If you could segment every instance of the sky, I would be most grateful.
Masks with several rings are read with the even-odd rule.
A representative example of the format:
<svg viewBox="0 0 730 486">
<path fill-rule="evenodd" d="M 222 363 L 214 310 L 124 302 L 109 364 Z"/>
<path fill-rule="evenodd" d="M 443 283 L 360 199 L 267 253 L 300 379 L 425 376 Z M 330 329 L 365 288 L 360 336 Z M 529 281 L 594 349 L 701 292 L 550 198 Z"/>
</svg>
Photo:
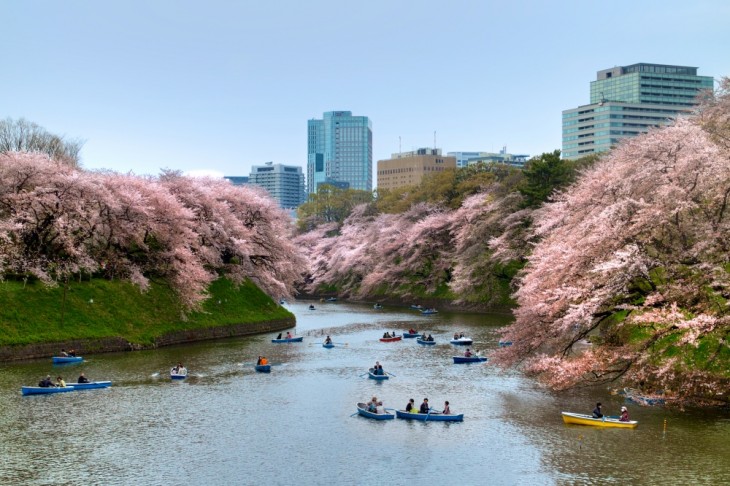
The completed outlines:
<svg viewBox="0 0 730 486">
<path fill-rule="evenodd" d="M 231 176 L 248 176 L 251 166 L 270 162 L 307 167 L 307 121 L 329 111 L 344 110 L 371 118 L 373 130 L 373 164 L 395 152 L 435 146 L 448 151 L 498 151 L 505 145 L 509 153 L 536 155 L 561 148 L 561 111 L 589 103 L 589 84 L 601 69 L 641 62 L 695 66 L 701 76 L 730 77 L 730 0 L 568 0 L 564 1 L 490 0 L 371 0 L 365 1 L 295 0 L 269 1 L 181 0 L 83 0 L 0 0 L 0 117 L 33 121 L 52 133 L 84 141 L 80 162 L 84 168 L 157 175 L 163 169 Z"/>
</svg>

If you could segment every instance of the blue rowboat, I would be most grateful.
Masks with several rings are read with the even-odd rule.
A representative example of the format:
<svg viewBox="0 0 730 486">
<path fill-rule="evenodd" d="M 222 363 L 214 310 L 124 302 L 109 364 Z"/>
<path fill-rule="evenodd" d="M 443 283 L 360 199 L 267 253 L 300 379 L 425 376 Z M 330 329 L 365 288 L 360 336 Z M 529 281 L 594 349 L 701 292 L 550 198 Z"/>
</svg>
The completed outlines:
<svg viewBox="0 0 730 486">
<path fill-rule="evenodd" d="M 325 348 L 330 349 L 335 347 L 335 344 L 333 343 L 324 343 L 321 345 Z"/>
<path fill-rule="evenodd" d="M 110 381 L 97 381 L 99 382 L 77 383 L 70 383 L 66 386 L 70 386 L 77 390 L 81 390 L 102 388 L 106 388 L 111 386 L 112 382 Z"/>
<path fill-rule="evenodd" d="M 485 357 L 475 356 L 468 357 L 462 356 L 453 356 L 453 360 L 455 364 L 462 363 L 483 362 L 485 362 L 489 359 Z"/>
<path fill-rule="evenodd" d="M 271 365 L 267 364 L 263 365 L 255 365 L 255 369 L 257 372 L 261 372 L 268 373 L 271 371 Z"/>
<path fill-rule="evenodd" d="M 418 340 L 417 338 L 417 343 L 425 345 L 434 345 L 437 343 L 434 341 L 430 341 L 424 340 L 419 338 Z"/>
<path fill-rule="evenodd" d="M 415 310 L 419 310 L 419 311 L 423 309 L 424 308 L 420 305 L 416 305 L 412 304 L 410 305 L 410 309 Z"/>
<path fill-rule="evenodd" d="M 182 380 L 186 378 L 187 376 L 187 369 L 183 368 L 177 372 L 173 371 L 173 369 L 171 369 L 170 374 L 171 379 L 174 380 Z"/>
<path fill-rule="evenodd" d="M 377 375 L 373 373 L 373 369 L 371 367 L 368 372 L 369 376 L 370 379 L 377 380 L 385 380 L 389 379 L 389 375 L 386 373 L 382 375 Z"/>
<path fill-rule="evenodd" d="M 83 357 L 77 356 L 53 356 L 52 359 L 53 364 L 57 364 L 76 363 L 81 362 L 83 361 Z"/>
<path fill-rule="evenodd" d="M 286 338 L 276 339 L 272 339 L 271 342 L 274 343 L 285 343 L 298 342 L 302 342 L 303 340 L 303 336 L 299 336 L 299 337 Z"/>
<path fill-rule="evenodd" d="M 404 332 L 403 334 L 403 338 L 417 338 L 421 336 L 421 334 L 416 332 L 417 333 L 412 333 L 412 334 L 408 332 Z"/>
<path fill-rule="evenodd" d="M 463 414 L 453 415 L 455 414 L 446 415 L 439 412 L 432 412 L 428 414 L 417 413 L 413 413 L 397 410 L 396 409 L 396 414 L 397 418 L 404 419 L 426 421 L 456 421 L 460 422 L 463 421 Z"/>
<path fill-rule="evenodd" d="M 62 387 L 48 387 L 26 386 L 22 386 L 21 389 L 22 395 L 45 394 L 58 393 L 74 391 L 74 387 L 70 386 Z"/>
<path fill-rule="evenodd" d="M 498 343 L 499 347 L 507 347 L 512 345 L 513 344 L 512 341 L 499 341 Z"/>
<path fill-rule="evenodd" d="M 431 315 L 436 314 L 439 312 L 435 309 L 431 308 L 427 309 L 424 309 L 420 311 L 422 315 Z"/>
<path fill-rule="evenodd" d="M 469 338 L 465 337 L 461 337 L 459 338 L 450 340 L 451 345 L 452 344 L 459 345 L 469 345 L 473 344 L 473 340 Z"/>
<path fill-rule="evenodd" d="M 395 415 L 388 413 L 377 413 L 368 411 L 366 403 L 357 403 L 358 414 L 363 416 L 369 418 L 377 420 L 385 420 L 394 419 Z"/>
</svg>

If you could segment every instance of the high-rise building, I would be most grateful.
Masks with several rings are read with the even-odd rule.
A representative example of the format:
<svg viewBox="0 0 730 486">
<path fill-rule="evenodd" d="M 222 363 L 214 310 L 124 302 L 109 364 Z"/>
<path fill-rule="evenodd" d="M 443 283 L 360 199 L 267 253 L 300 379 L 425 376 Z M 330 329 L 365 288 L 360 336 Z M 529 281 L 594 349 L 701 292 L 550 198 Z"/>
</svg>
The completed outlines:
<svg viewBox="0 0 730 486">
<path fill-rule="evenodd" d="M 347 183 L 351 189 L 372 191 L 372 124 L 367 116 L 352 116 L 351 111 L 332 111 L 323 114 L 323 119 L 308 119 L 308 142 L 307 187 L 308 194 L 316 192 L 319 185 L 325 183 Z"/>
<path fill-rule="evenodd" d="M 393 189 L 399 187 L 417 185 L 428 174 L 456 168 L 456 158 L 451 156 L 443 156 L 440 149 L 422 148 L 414 151 L 397 153 L 392 154 L 391 159 L 379 160 L 377 164 L 377 189 Z"/>
<path fill-rule="evenodd" d="M 262 166 L 252 166 L 251 172 L 249 178 L 249 184 L 257 185 L 265 188 L 274 199 L 279 203 L 280 207 L 289 209 L 296 208 L 303 203 L 306 199 L 304 180 L 304 175 L 301 167 L 297 166 L 290 166 L 271 162 L 267 162 Z"/>
<path fill-rule="evenodd" d="M 691 113 L 696 103 L 696 98 L 700 91 L 713 88 L 713 78 L 709 76 L 698 76 L 696 67 L 641 63 L 628 66 L 621 66 L 598 71 L 596 80 L 590 83 L 590 104 L 562 111 L 562 157 L 568 159 L 573 159 L 596 153 L 607 151 L 622 139 L 645 133 L 651 128 L 663 125 L 680 115 Z"/>
</svg>

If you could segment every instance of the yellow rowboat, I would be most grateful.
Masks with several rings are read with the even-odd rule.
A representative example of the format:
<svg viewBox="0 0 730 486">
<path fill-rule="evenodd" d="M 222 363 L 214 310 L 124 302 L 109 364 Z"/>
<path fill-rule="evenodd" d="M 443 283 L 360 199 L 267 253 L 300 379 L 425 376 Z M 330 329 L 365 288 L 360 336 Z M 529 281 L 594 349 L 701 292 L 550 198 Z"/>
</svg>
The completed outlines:
<svg viewBox="0 0 730 486">
<path fill-rule="evenodd" d="M 601 418 L 595 418 L 591 415 L 580 414 L 567 412 L 561 412 L 564 423 L 571 424 L 594 426 L 601 427 L 624 428 L 635 428 L 639 425 L 637 421 L 621 421 L 616 418 L 603 417 Z"/>
</svg>

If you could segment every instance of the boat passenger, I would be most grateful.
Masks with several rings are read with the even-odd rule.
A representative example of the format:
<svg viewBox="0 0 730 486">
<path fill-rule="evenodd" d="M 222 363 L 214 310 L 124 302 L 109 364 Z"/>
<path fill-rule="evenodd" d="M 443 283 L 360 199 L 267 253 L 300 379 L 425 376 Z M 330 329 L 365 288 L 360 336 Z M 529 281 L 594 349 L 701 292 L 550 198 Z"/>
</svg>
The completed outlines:
<svg viewBox="0 0 730 486">
<path fill-rule="evenodd" d="M 257 365 L 261 365 L 262 363 L 262 356 L 258 356 Z"/>
<path fill-rule="evenodd" d="M 47 377 L 39 382 L 39 387 L 47 388 L 49 387 L 53 387 L 54 385 L 49 374 Z"/>
<path fill-rule="evenodd" d="M 459 338 L 464 338 L 465 336 L 463 332 L 461 332 L 459 336 Z"/>
<path fill-rule="evenodd" d="M 383 336 L 383 338 L 391 338 L 391 336 L 388 331 L 386 331 Z"/>
<path fill-rule="evenodd" d="M 431 334 L 429 334 L 427 340 L 428 341 L 434 341 L 434 339 Z"/>
<path fill-rule="evenodd" d="M 405 408 L 405 411 L 409 413 L 417 413 L 417 408 L 416 410 L 415 402 L 413 398 L 411 398 Z"/>
<path fill-rule="evenodd" d="M 473 355 L 473 353 L 469 350 L 471 349 L 467 349 L 464 355 L 466 357 L 472 357 Z"/>
<path fill-rule="evenodd" d="M 315 306 L 314 305 L 310 305 L 309 308 L 309 310 L 315 310 Z"/>
<path fill-rule="evenodd" d="M 282 333 L 279 333 L 276 339 L 278 340 L 282 339 Z"/>
<path fill-rule="evenodd" d="M 332 341 L 330 336 L 328 335 L 325 340 L 325 344 L 332 344 Z"/>
<path fill-rule="evenodd" d="M 621 410 L 621 414 L 619 420 L 625 422 L 629 422 L 630 420 L 628 412 L 626 407 L 622 405 Z"/>
<path fill-rule="evenodd" d="M 593 418 L 602 418 L 603 416 L 601 408 L 601 404 L 599 401 L 596 405 L 596 407 L 593 411 L 592 414 Z"/>
<path fill-rule="evenodd" d="M 89 383 L 89 381 L 88 379 L 82 371 L 80 374 L 80 375 L 77 380 L 78 383 Z"/>
<path fill-rule="evenodd" d="M 430 409 L 427 398 L 424 398 L 424 400 L 421 405 L 420 408 L 419 413 L 429 413 Z"/>
<path fill-rule="evenodd" d="M 378 402 L 376 397 L 374 395 L 368 405 L 368 411 L 373 413 L 377 413 L 377 406 Z"/>
<path fill-rule="evenodd" d="M 380 414 L 384 414 L 385 412 L 384 406 L 382 401 L 378 401 L 376 408 L 376 413 Z"/>
<path fill-rule="evenodd" d="M 416 330 L 415 330 L 412 328 L 408 330 L 409 334 L 415 334 L 417 333 Z"/>
<path fill-rule="evenodd" d="M 56 387 L 66 387 L 66 383 L 65 382 L 62 378 L 61 376 L 58 376 L 56 380 Z"/>
<path fill-rule="evenodd" d="M 65 349 L 62 349 L 60 354 L 64 357 L 68 357 L 69 355 L 66 351 Z"/>
<path fill-rule="evenodd" d="M 290 332 L 287 332 L 286 337 L 286 339 L 291 339 L 293 337 Z"/>
<path fill-rule="evenodd" d="M 459 334 L 457 333 L 455 333 L 453 338 L 454 340 L 458 340 L 459 338 Z"/>
<path fill-rule="evenodd" d="M 447 415 L 451 414 L 450 408 L 449 405 L 449 401 L 445 401 L 444 405 L 443 414 L 447 414 Z"/>
<path fill-rule="evenodd" d="M 68 351 L 68 356 L 72 357 L 76 357 L 76 353 L 75 350 L 72 349 Z"/>
<path fill-rule="evenodd" d="M 268 365 L 268 360 L 267 358 L 262 356 L 260 359 L 260 364 L 263 365 Z"/>
</svg>

